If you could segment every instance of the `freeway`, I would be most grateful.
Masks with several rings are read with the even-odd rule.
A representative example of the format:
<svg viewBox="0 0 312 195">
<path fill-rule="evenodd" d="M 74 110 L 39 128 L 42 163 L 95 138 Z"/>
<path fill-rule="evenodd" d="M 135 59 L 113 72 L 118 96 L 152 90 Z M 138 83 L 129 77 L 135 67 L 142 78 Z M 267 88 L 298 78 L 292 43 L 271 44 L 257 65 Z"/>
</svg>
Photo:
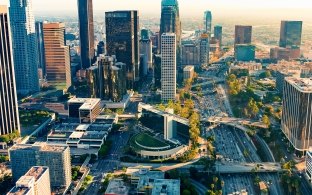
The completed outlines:
<svg viewBox="0 0 312 195">
<path fill-rule="evenodd" d="M 245 125 L 256 127 L 264 128 L 268 128 L 267 125 L 266 125 L 262 122 L 249 120 L 249 119 L 236 118 L 232 117 L 222 117 L 212 116 L 214 117 L 205 118 L 201 120 L 206 121 L 213 123 L 218 123 L 230 125 L 230 126 Z"/>
<path fill-rule="evenodd" d="M 201 195 L 205 195 L 208 190 L 204 185 L 192 179 L 190 179 L 190 180 L 192 184 L 195 188 L 198 194 Z"/>
<path fill-rule="evenodd" d="M 224 164 L 220 163 L 216 163 L 216 170 L 221 174 L 225 174 L 244 173 L 251 173 L 255 171 L 260 173 L 279 172 L 283 171 L 281 168 L 280 164 L 276 163 L 241 163 L 237 164 L 231 163 Z"/>
</svg>

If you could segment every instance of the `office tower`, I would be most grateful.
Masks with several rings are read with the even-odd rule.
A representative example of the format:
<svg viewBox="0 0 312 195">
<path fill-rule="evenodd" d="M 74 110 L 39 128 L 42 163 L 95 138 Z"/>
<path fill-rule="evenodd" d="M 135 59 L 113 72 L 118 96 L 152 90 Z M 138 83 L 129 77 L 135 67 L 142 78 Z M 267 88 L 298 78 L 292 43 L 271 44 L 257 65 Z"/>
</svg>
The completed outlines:
<svg viewBox="0 0 312 195">
<path fill-rule="evenodd" d="M 144 29 L 141 31 L 140 48 L 140 52 L 142 60 L 140 64 L 141 65 L 140 72 L 143 77 L 147 75 L 148 71 L 153 69 L 152 50 L 152 42 L 149 36 L 149 34 L 148 30 Z"/>
<path fill-rule="evenodd" d="M 248 44 L 236 44 L 235 47 L 235 59 L 238 61 L 254 61 L 255 59 L 255 53 L 256 47 L 254 45 Z"/>
<path fill-rule="evenodd" d="M 222 32 L 223 34 L 222 30 L 223 32 L 222 27 L 223 26 L 217 25 L 215 26 L 214 27 L 214 36 L 219 42 L 219 46 L 221 50 L 222 44 Z"/>
<path fill-rule="evenodd" d="M 139 41 L 138 37 L 139 23 L 139 18 L 138 11 L 116 11 L 112 12 L 106 12 L 105 16 L 106 26 L 106 31 L 107 55 L 110 56 L 115 55 L 118 61 L 126 64 L 127 68 L 127 89 L 133 89 L 135 80 L 136 82 L 139 78 Z"/>
<path fill-rule="evenodd" d="M 16 181 L 22 176 L 33 166 L 44 166 L 49 167 L 49 172 L 50 176 L 51 186 L 55 188 L 62 187 L 68 188 L 71 183 L 71 164 L 70 149 L 68 146 L 52 145 L 48 145 L 45 143 L 36 143 L 32 145 L 30 144 L 17 144 L 10 148 L 9 153 L 11 162 L 13 179 Z"/>
<path fill-rule="evenodd" d="M 206 32 L 209 36 L 210 37 L 211 37 L 212 29 L 212 16 L 211 11 L 205 11 L 204 16 L 204 22 L 205 34 Z"/>
<path fill-rule="evenodd" d="M 185 66 L 183 70 L 183 77 L 184 81 L 191 79 L 195 78 L 194 77 L 195 72 L 194 71 L 194 66 Z"/>
<path fill-rule="evenodd" d="M 69 46 L 66 46 L 65 39 L 65 23 L 43 23 L 44 39 L 45 52 L 46 68 L 46 74 L 47 74 L 46 78 L 49 84 L 56 86 L 64 86 L 65 83 L 68 89 L 71 85 L 70 56 L 69 51 Z"/>
<path fill-rule="evenodd" d="M 235 45 L 238 44 L 251 44 L 252 36 L 252 26 L 248 26 L 236 25 L 235 28 Z"/>
<path fill-rule="evenodd" d="M 195 42 L 191 42 L 187 41 L 189 42 L 182 43 L 182 66 L 192 65 L 194 66 L 198 66 L 200 64 L 199 59 L 199 48 L 198 44 L 194 43 Z"/>
<path fill-rule="evenodd" d="M 43 32 L 43 22 L 36 22 L 35 25 L 36 33 L 37 43 L 38 59 L 37 57 L 38 63 L 38 70 L 41 70 L 38 73 L 40 79 L 44 79 L 46 75 L 45 57 L 44 43 Z"/>
<path fill-rule="evenodd" d="M 17 99 L 15 78 L 14 69 L 13 59 L 12 52 L 13 54 L 12 48 L 9 19 L 8 11 L 6 6 L 0 6 L 0 38 L 1 36 L 0 43 L 0 101 L 0 135 L 4 135 L 9 134 L 16 130 L 20 131 L 18 108 Z"/>
<path fill-rule="evenodd" d="M 279 42 L 280 47 L 289 48 L 300 48 L 301 44 L 302 28 L 302 21 L 283 21 L 281 22 L 280 37 L 280 44 Z"/>
<path fill-rule="evenodd" d="M 202 67 L 207 67 L 209 64 L 209 35 L 207 34 L 202 34 L 200 40 L 200 63 Z"/>
<path fill-rule="evenodd" d="M 101 55 L 98 59 L 96 64 L 87 69 L 87 79 L 90 91 L 91 98 L 100 98 L 103 100 L 110 100 L 114 102 L 120 102 L 123 98 L 126 93 L 126 79 L 125 81 L 126 73 L 126 65 L 120 62 L 116 62 L 116 59 L 113 55 L 113 57 Z"/>
<path fill-rule="evenodd" d="M 165 33 L 175 33 L 176 37 L 176 41 L 177 47 L 176 45 L 177 52 L 176 50 L 177 64 L 178 68 L 181 64 L 181 34 L 182 36 L 181 22 L 179 14 L 179 5 L 177 0 L 162 0 L 161 7 L 161 11 L 160 32 L 160 44 L 161 42 L 161 36 Z"/>
<path fill-rule="evenodd" d="M 100 41 L 97 46 L 97 56 L 98 58 L 101 54 L 102 55 L 106 53 L 105 50 L 105 45 L 104 41 Z"/>
<path fill-rule="evenodd" d="M 161 52 L 162 50 L 161 57 L 161 86 L 162 92 L 161 97 L 162 101 L 167 101 L 171 100 L 175 101 L 176 93 L 176 35 L 173 33 L 164 33 L 161 38 Z"/>
<path fill-rule="evenodd" d="M 283 93 L 283 106 L 281 124 L 281 128 L 283 132 L 295 149 L 299 151 L 306 151 L 312 146 L 311 137 L 312 139 L 312 134 L 310 133 L 310 129 L 312 125 L 312 82 L 310 78 L 302 78 L 287 77 L 285 79 Z"/>
<path fill-rule="evenodd" d="M 32 11 L 32 0 L 10 0 L 10 6 L 9 10 L 10 14 L 10 21 L 12 36 L 13 54 L 15 70 L 15 77 L 16 81 L 17 93 L 24 95 L 39 91 L 39 87 L 37 51 L 37 47 L 35 29 L 35 24 L 34 17 Z"/>
<path fill-rule="evenodd" d="M 94 33 L 93 12 L 93 5 L 92 0 L 78 0 L 78 7 L 79 27 L 80 46 L 81 62 L 82 68 L 84 69 L 88 68 L 93 64 L 95 55 L 94 42 Z"/>
<path fill-rule="evenodd" d="M 150 39 L 150 34 L 148 29 L 142 29 L 141 32 L 141 40 L 145 40 Z"/>
<path fill-rule="evenodd" d="M 44 166 L 33 166 L 35 167 L 31 167 L 27 173 L 21 177 L 20 177 L 16 183 L 15 187 L 12 188 L 8 194 L 11 195 L 15 194 L 18 195 L 51 195 L 50 176 L 49 172 L 49 168 Z"/>
</svg>

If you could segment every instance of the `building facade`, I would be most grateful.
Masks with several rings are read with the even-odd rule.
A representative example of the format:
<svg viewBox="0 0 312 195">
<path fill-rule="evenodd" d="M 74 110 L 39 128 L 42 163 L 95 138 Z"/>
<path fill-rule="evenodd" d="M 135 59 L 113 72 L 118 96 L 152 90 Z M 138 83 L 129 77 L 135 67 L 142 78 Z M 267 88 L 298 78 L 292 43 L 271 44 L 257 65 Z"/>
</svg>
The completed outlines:
<svg viewBox="0 0 312 195">
<path fill-rule="evenodd" d="M 205 34 L 206 32 L 209 36 L 210 37 L 211 37 L 212 29 L 212 15 L 211 11 L 205 11 L 204 14 L 204 20 Z"/>
<path fill-rule="evenodd" d="M 283 106 L 281 124 L 281 128 L 283 132 L 295 149 L 299 151 L 307 151 L 312 145 L 312 136 L 311 132 L 312 122 L 312 81 L 310 78 L 306 78 L 302 79 L 298 78 L 289 77 L 285 78 L 283 94 Z"/>
<path fill-rule="evenodd" d="M 106 26 L 106 32 L 107 54 L 110 56 L 115 55 L 118 61 L 126 64 L 127 68 L 127 78 L 126 76 L 127 84 L 127 89 L 133 89 L 135 81 L 139 80 L 139 40 L 138 36 L 139 26 L 139 15 L 138 11 L 115 11 L 113 12 L 106 12 L 105 16 Z"/>
<path fill-rule="evenodd" d="M 280 36 L 280 41 L 279 46 L 285 48 L 300 48 L 301 44 L 302 28 L 302 21 L 281 21 Z"/>
<path fill-rule="evenodd" d="M 45 55 L 44 45 L 43 28 L 43 22 L 37 22 L 35 23 L 36 33 L 37 42 L 38 58 L 38 72 L 39 70 L 38 74 L 40 79 L 44 79 L 46 75 Z"/>
<path fill-rule="evenodd" d="M 152 43 L 150 39 L 141 39 L 140 42 L 140 52 L 142 60 L 140 66 L 141 64 L 141 71 L 140 69 L 141 74 L 143 77 L 147 75 L 149 71 L 153 69 L 153 60 L 152 47 Z"/>
<path fill-rule="evenodd" d="M 182 30 L 180 17 L 179 12 L 179 5 L 177 0 L 162 0 L 161 7 L 161 11 L 160 32 L 160 44 L 161 42 L 161 38 L 164 33 L 174 33 L 176 36 L 176 48 L 177 66 L 180 67 L 181 63 L 181 56 L 180 58 L 181 52 L 181 40 Z"/>
<path fill-rule="evenodd" d="M 10 14 L 10 21 L 12 36 L 13 54 L 15 70 L 15 76 L 16 82 L 17 92 L 21 94 L 29 94 L 39 91 L 39 87 L 37 51 L 37 44 L 35 28 L 35 22 L 33 13 L 32 8 L 32 0 L 10 0 L 10 6 L 9 10 Z"/>
<path fill-rule="evenodd" d="M 8 10 L 6 6 L 0 6 L 0 38 L 1 36 L 0 43 L 0 101 L 0 135 L 4 135 L 9 134 L 16 130 L 20 132 L 20 127 L 18 109 L 16 87 L 15 76 L 13 59 L 12 52 L 13 54 L 12 47 L 10 26 Z"/>
<path fill-rule="evenodd" d="M 49 167 L 49 172 L 50 176 L 51 186 L 56 188 L 61 187 L 68 188 L 71 183 L 71 163 L 70 150 L 68 146 L 64 146 L 48 145 L 45 143 L 36 143 L 32 145 L 30 144 L 17 144 L 10 148 L 9 153 L 12 166 L 12 170 L 13 178 L 16 181 L 22 176 L 33 166 L 44 166 Z"/>
<path fill-rule="evenodd" d="M 49 84 L 56 86 L 65 84 L 68 89 L 71 85 L 72 80 L 71 78 L 70 61 L 69 46 L 66 46 L 65 39 L 65 23 L 43 23 L 44 39 L 45 53 L 46 67 L 46 71 L 47 75 L 46 78 Z"/>
<path fill-rule="evenodd" d="M 194 71 L 194 66 L 186 66 L 185 68 L 184 66 L 183 73 L 184 73 L 183 76 L 184 81 L 189 79 L 193 79 L 194 77 L 195 72 Z"/>
<path fill-rule="evenodd" d="M 306 175 L 311 182 L 312 180 L 312 148 L 310 148 L 308 152 L 307 150 L 306 159 L 306 169 L 305 171 Z"/>
<path fill-rule="evenodd" d="M 161 57 L 161 86 L 162 92 L 161 97 L 162 101 L 167 101 L 171 100 L 175 101 L 176 95 L 176 42 L 176 35 L 173 33 L 166 33 L 162 35 L 161 40 L 161 52 L 162 50 Z"/>
<path fill-rule="evenodd" d="M 199 61 L 199 48 L 198 44 L 197 44 L 193 42 L 189 42 L 185 43 L 182 43 L 182 65 L 183 67 L 188 65 L 199 66 L 200 62 Z"/>
<path fill-rule="evenodd" d="M 221 25 L 217 25 L 215 26 L 214 27 L 214 34 L 215 40 L 216 38 L 219 42 L 219 46 L 221 50 L 222 44 L 222 39 L 223 29 Z"/>
<path fill-rule="evenodd" d="M 235 59 L 238 61 L 254 61 L 255 59 L 255 53 L 256 47 L 254 45 L 248 44 L 236 44 L 235 47 Z"/>
<path fill-rule="evenodd" d="M 252 26 L 248 26 L 236 25 L 235 28 L 235 45 L 238 44 L 251 44 L 252 38 Z"/>
<path fill-rule="evenodd" d="M 81 64 L 83 69 L 89 68 L 93 63 L 95 58 L 94 37 L 94 32 L 93 11 L 93 0 L 77 0 L 78 2 L 78 10 L 79 26 L 80 48 L 81 60 Z"/>
<path fill-rule="evenodd" d="M 200 38 L 200 56 L 199 54 L 200 61 L 200 65 L 203 67 L 207 67 L 209 64 L 209 52 L 210 54 L 209 49 L 210 51 L 209 44 L 209 35 L 207 34 L 202 34 Z"/>
</svg>

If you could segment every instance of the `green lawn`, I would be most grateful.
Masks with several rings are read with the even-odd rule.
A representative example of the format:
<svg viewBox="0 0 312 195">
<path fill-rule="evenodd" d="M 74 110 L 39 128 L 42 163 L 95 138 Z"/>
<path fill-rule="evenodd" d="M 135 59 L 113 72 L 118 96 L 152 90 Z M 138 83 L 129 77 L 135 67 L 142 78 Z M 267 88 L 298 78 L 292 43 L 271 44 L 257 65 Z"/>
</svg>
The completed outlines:
<svg viewBox="0 0 312 195">
<path fill-rule="evenodd" d="M 144 146 L 149 147 L 162 147 L 169 146 L 169 145 L 161 141 L 156 139 L 151 136 L 144 133 L 139 133 L 141 134 L 136 135 L 134 139 L 136 140 L 136 142 Z"/>
</svg>

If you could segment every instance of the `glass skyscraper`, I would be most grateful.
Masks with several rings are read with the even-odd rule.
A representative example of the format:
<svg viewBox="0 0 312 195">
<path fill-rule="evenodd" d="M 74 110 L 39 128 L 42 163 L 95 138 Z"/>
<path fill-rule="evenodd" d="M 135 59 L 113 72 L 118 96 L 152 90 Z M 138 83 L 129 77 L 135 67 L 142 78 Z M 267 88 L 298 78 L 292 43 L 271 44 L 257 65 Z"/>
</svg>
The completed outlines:
<svg viewBox="0 0 312 195">
<path fill-rule="evenodd" d="M 9 7 L 11 27 L 13 48 L 14 52 L 13 53 L 15 69 L 15 76 L 16 80 L 17 92 L 21 94 L 28 94 L 39 91 L 38 67 L 37 52 L 37 43 L 35 29 L 35 22 L 32 10 L 32 0 L 10 0 L 10 9 Z"/>
<path fill-rule="evenodd" d="M 205 32 L 208 33 L 209 37 L 211 36 L 212 30 L 212 16 L 211 11 L 205 11 L 204 16 L 204 22 Z"/>
<path fill-rule="evenodd" d="M 139 16 L 138 11 L 115 11 L 111 12 L 106 12 L 105 16 L 106 28 L 107 55 L 111 56 L 114 55 L 116 56 L 118 62 L 126 63 L 127 68 L 127 89 L 133 89 L 135 80 L 136 82 L 139 78 L 139 40 L 138 36 L 139 26 Z"/>
<path fill-rule="evenodd" d="M 300 48 L 301 44 L 302 28 L 302 21 L 283 21 L 281 22 L 280 37 L 280 47 L 289 48 Z"/>
<path fill-rule="evenodd" d="M 88 68 L 93 64 L 95 57 L 94 37 L 94 33 L 93 12 L 93 5 L 92 0 L 78 0 L 78 6 L 79 26 L 80 47 L 82 69 L 84 69 Z"/>
<path fill-rule="evenodd" d="M 15 82 L 14 67 L 12 55 L 12 51 L 10 31 L 8 11 L 6 6 L 0 6 L 0 30 L 1 28 L 0 35 L 1 39 L 0 40 L 0 135 L 3 135 L 11 133 L 15 130 L 20 131 L 18 110 L 16 89 Z"/>
<path fill-rule="evenodd" d="M 235 45 L 238 44 L 251 44 L 252 38 L 252 26 L 248 26 L 236 25 L 235 28 Z"/>
</svg>

